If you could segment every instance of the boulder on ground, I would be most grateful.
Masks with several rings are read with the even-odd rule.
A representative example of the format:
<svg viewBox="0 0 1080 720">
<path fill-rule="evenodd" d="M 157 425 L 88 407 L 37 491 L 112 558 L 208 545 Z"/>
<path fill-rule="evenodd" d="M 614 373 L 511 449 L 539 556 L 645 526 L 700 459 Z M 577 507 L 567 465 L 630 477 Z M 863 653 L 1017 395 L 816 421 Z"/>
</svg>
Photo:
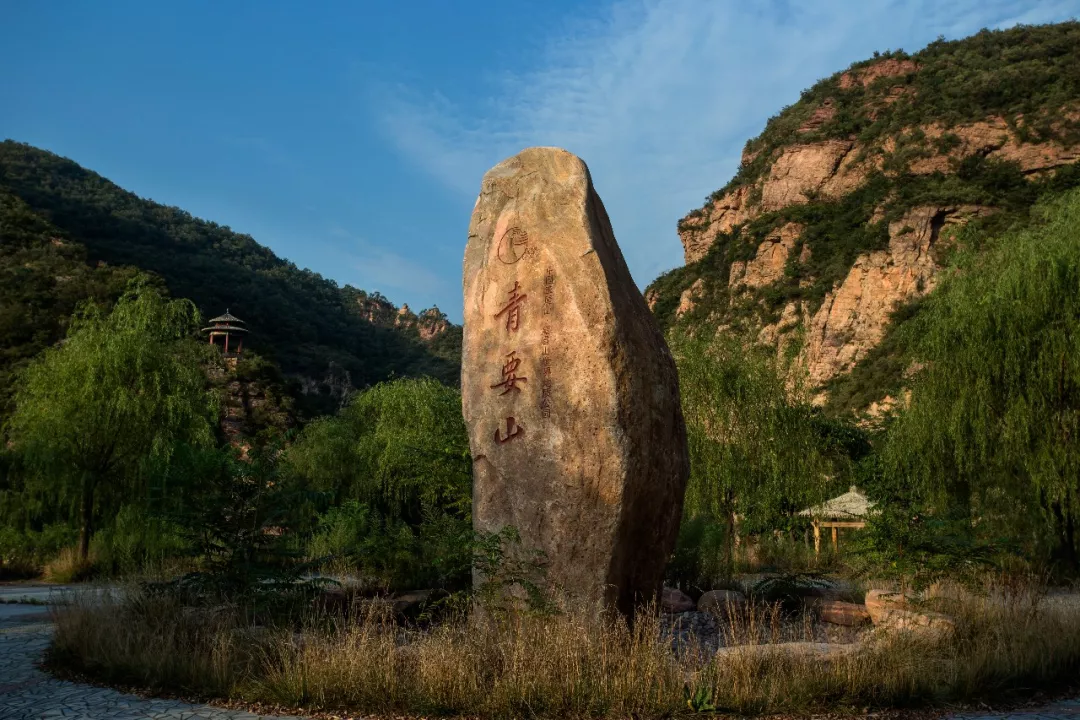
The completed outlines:
<svg viewBox="0 0 1080 720">
<path fill-rule="evenodd" d="M 871 590 L 866 595 L 866 609 L 874 625 L 891 630 L 907 630 L 920 632 L 929 636 L 937 636 L 951 634 L 955 629 L 955 621 L 947 615 L 937 612 L 915 610 L 913 597 L 886 591 Z"/>
<path fill-rule="evenodd" d="M 879 624 L 885 613 L 889 611 L 910 608 L 914 602 L 914 598 L 897 592 L 882 590 L 869 590 L 865 597 L 865 607 L 874 624 Z"/>
<path fill-rule="evenodd" d="M 517 530 L 524 553 L 541 552 L 548 582 L 589 603 L 599 600 L 629 615 L 637 604 L 658 600 L 666 562 L 674 547 L 689 469 L 687 443 L 675 364 L 657 324 L 628 269 L 584 162 L 559 148 L 530 148 L 492 168 L 484 177 L 471 220 L 463 265 L 464 319 L 461 393 L 473 462 L 473 524 L 479 532 L 498 532 L 510 525 Z"/>
<path fill-rule="evenodd" d="M 663 587 L 661 598 L 661 611 L 665 613 L 680 613 L 694 610 L 695 604 L 691 598 L 680 590 L 668 587 Z"/>
<path fill-rule="evenodd" d="M 853 627 L 871 623 L 871 616 L 864 605 L 828 599 L 817 600 L 814 606 L 821 621 L 832 624 Z"/>
<path fill-rule="evenodd" d="M 736 611 L 745 605 L 746 597 L 741 593 L 734 590 L 720 589 L 706 592 L 698 599 L 697 610 L 707 612 L 719 617 L 727 617 L 729 611 Z"/>
</svg>

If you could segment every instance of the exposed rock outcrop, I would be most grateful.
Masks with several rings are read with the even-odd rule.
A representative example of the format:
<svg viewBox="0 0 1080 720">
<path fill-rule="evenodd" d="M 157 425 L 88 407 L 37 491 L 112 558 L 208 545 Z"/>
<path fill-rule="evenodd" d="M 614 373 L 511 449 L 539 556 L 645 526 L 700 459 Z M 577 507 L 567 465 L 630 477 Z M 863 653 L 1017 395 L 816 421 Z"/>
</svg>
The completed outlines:
<svg viewBox="0 0 1080 720">
<path fill-rule="evenodd" d="M 883 77 L 902 77 L 917 72 L 919 68 L 918 63 L 912 60 L 888 58 L 864 67 L 841 74 L 838 84 L 841 89 L 850 89 L 857 86 L 867 87 L 876 80 Z"/>
<path fill-rule="evenodd" d="M 678 308 L 676 310 L 676 315 L 681 316 L 690 311 L 694 308 L 697 300 L 703 291 L 704 283 L 703 279 L 699 278 L 688 288 L 682 292 Z"/>
<path fill-rule="evenodd" d="M 449 323 L 445 314 L 436 307 L 422 311 L 417 317 L 416 325 L 421 340 L 429 340 L 447 331 L 449 327 Z"/>
<path fill-rule="evenodd" d="M 737 261 L 730 266 L 729 285 L 734 286 L 760 287 L 774 283 L 783 277 L 788 258 L 804 227 L 796 223 L 787 223 L 769 234 L 758 247 L 755 258 L 747 262 Z M 806 262 L 801 257 L 799 261 Z"/>
<path fill-rule="evenodd" d="M 751 186 L 740 186 L 713 201 L 704 211 L 696 211 L 679 222 L 679 235 L 687 265 L 705 256 L 718 234 L 727 233 L 765 213 L 804 203 L 813 198 L 838 199 L 862 186 L 871 172 L 884 169 L 886 157 L 897 151 L 899 143 L 895 135 L 867 146 L 852 140 L 831 140 L 787 146 L 775 158 L 766 176 Z M 1080 161 L 1080 145 L 1068 147 L 1056 141 L 1038 143 L 1024 142 L 1002 117 L 993 117 L 983 121 L 946 128 L 936 123 L 918 127 L 925 139 L 919 142 L 923 151 L 908 162 L 907 170 L 916 175 L 954 172 L 959 162 L 968 157 L 980 156 L 993 160 L 1016 162 L 1024 174 L 1034 175 Z M 756 193 L 761 198 L 756 204 L 749 201 Z M 1067 116 L 1075 120 L 1076 113 Z"/>
<path fill-rule="evenodd" d="M 845 140 L 827 140 L 816 143 L 792 146 L 785 149 L 773 163 L 768 176 L 761 187 L 760 212 L 767 212 L 780 209 L 791 205 L 804 203 L 820 194 L 830 197 L 836 197 L 852 189 L 862 182 L 862 176 L 851 177 L 852 160 L 845 163 L 854 146 L 854 142 Z"/>
<path fill-rule="evenodd" d="M 990 211 L 978 206 L 928 207 L 917 207 L 889 226 L 889 249 L 860 256 L 840 286 L 828 294 L 821 306 L 810 321 L 803 357 L 811 384 L 817 386 L 850 369 L 881 340 L 892 312 L 899 304 L 928 292 L 933 288 L 938 268 L 931 251 L 945 228 Z"/>
<path fill-rule="evenodd" d="M 359 296 L 357 302 L 361 316 L 373 324 L 383 327 L 409 330 L 415 328 L 421 341 L 428 341 L 446 332 L 450 326 L 445 314 L 436 307 L 423 310 L 419 313 L 414 313 L 406 303 L 399 308 L 378 293 L 372 293 Z"/>
<path fill-rule="evenodd" d="M 836 113 L 836 109 L 831 98 L 828 98 L 822 105 L 815 109 L 811 115 L 797 130 L 798 134 L 803 134 L 816 131 L 835 117 Z"/>
<path fill-rule="evenodd" d="M 982 225 L 991 233 L 1023 216 L 1038 195 L 1080 186 L 1080 97 L 1061 89 L 1060 78 L 1080 61 L 1080 26 L 1069 24 L 979 34 L 966 40 L 937 44 L 912 56 L 899 52 L 856 65 L 819 82 L 768 123 L 763 133 L 745 144 L 738 175 L 677 224 L 687 268 L 653 287 L 675 297 L 649 295 L 661 321 L 755 335 L 760 343 L 774 345 L 784 361 L 793 358 L 807 376 L 795 384 L 825 403 L 831 385 L 837 401 L 856 405 L 862 421 L 876 423 L 890 410 L 885 391 L 903 398 L 903 347 L 892 343 L 870 357 L 885 339 L 895 310 L 934 290 L 945 254 L 938 251 L 953 227 L 996 211 L 1009 217 Z M 867 358 L 874 364 L 847 382 L 840 379 Z M 996 83 L 1011 88 L 1007 96 L 983 91 Z M 903 317 L 920 312 L 919 305 L 909 305 Z"/>
<path fill-rule="evenodd" d="M 951 172 L 959 161 L 967 157 L 977 155 L 985 158 L 1016 162 L 1024 174 L 1037 173 L 1073 163 L 1080 159 L 1080 146 L 1067 147 L 1055 141 L 1037 143 L 1021 141 L 1015 130 L 1002 117 L 991 117 L 984 121 L 964 124 L 949 128 L 936 124 L 923 125 L 920 129 L 927 139 L 944 151 L 930 156 L 913 160 L 910 166 L 911 173 L 922 175 L 938 172 Z"/>
</svg>

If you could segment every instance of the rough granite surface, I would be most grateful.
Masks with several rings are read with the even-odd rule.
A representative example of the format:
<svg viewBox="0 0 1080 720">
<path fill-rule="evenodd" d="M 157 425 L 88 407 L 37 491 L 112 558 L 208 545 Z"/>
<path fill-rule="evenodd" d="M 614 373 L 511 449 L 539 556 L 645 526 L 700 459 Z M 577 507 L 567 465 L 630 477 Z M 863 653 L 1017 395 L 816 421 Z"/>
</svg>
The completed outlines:
<svg viewBox="0 0 1080 720">
<path fill-rule="evenodd" d="M 658 594 L 665 564 L 675 542 L 689 469 L 676 366 L 657 324 L 629 272 L 584 161 L 559 148 L 530 148 L 492 168 L 484 177 L 471 222 L 464 261 L 463 407 L 474 464 L 474 523 L 477 530 L 489 532 L 515 526 L 525 548 L 544 553 L 548 580 L 586 601 L 601 600 L 625 613 Z"/>
</svg>

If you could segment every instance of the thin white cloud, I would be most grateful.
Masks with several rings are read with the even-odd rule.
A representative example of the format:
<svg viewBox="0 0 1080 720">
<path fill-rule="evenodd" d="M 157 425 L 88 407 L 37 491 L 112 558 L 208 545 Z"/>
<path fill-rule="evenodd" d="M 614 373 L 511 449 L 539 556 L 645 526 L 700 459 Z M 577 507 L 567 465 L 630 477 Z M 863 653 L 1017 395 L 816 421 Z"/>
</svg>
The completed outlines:
<svg viewBox="0 0 1080 720">
<path fill-rule="evenodd" d="M 395 291 L 401 291 L 411 297 L 419 297 L 429 300 L 428 304 L 433 304 L 432 298 L 446 289 L 444 279 L 405 256 L 368 242 L 339 225 L 329 227 L 328 234 L 336 239 L 330 250 L 341 258 L 341 265 L 353 272 L 338 273 L 341 275 L 350 275 L 350 283 L 369 291 L 377 291 L 384 294 L 391 294 Z"/>
<path fill-rule="evenodd" d="M 372 87 L 381 128 L 402 154 L 472 204 L 483 173 L 498 161 L 528 146 L 557 144 L 581 156 L 590 167 L 636 281 L 644 286 L 662 271 L 681 264 L 682 252 L 675 233 L 675 222 L 734 174 L 744 142 L 762 129 L 766 119 L 797 99 L 802 89 L 876 50 L 903 48 L 915 51 L 936 37 L 960 38 L 982 28 L 1065 20 L 1080 13 L 1080 0 L 904 0 L 829 0 L 804 4 L 778 0 L 766 3 L 707 0 L 625 0 L 588 17 L 570 18 L 562 35 L 549 39 L 533 70 L 521 75 L 503 75 L 483 98 L 454 97 L 452 87 L 425 94 L 401 83 Z"/>
</svg>

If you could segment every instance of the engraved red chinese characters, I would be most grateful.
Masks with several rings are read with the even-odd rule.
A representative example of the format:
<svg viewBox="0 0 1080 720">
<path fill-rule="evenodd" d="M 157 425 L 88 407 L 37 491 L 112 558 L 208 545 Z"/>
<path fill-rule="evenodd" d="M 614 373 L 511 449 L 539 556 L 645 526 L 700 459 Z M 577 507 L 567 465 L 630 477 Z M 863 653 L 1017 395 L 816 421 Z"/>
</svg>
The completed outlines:
<svg viewBox="0 0 1080 720">
<path fill-rule="evenodd" d="M 519 328 L 520 324 L 521 306 L 527 297 L 527 295 L 519 293 L 519 284 L 516 280 L 513 287 L 509 292 L 510 298 L 506 303 L 495 315 L 496 319 L 505 316 L 505 327 L 507 332 L 516 332 Z"/>
<path fill-rule="evenodd" d="M 521 363 L 521 359 L 516 357 L 516 351 L 512 351 L 506 355 L 506 361 L 503 365 L 502 370 L 502 381 L 490 386 L 494 389 L 499 388 L 503 389 L 500 395 L 506 395 L 512 391 L 520 393 L 521 389 L 516 385 L 527 382 L 527 377 L 517 375 L 517 371 Z"/>
</svg>

